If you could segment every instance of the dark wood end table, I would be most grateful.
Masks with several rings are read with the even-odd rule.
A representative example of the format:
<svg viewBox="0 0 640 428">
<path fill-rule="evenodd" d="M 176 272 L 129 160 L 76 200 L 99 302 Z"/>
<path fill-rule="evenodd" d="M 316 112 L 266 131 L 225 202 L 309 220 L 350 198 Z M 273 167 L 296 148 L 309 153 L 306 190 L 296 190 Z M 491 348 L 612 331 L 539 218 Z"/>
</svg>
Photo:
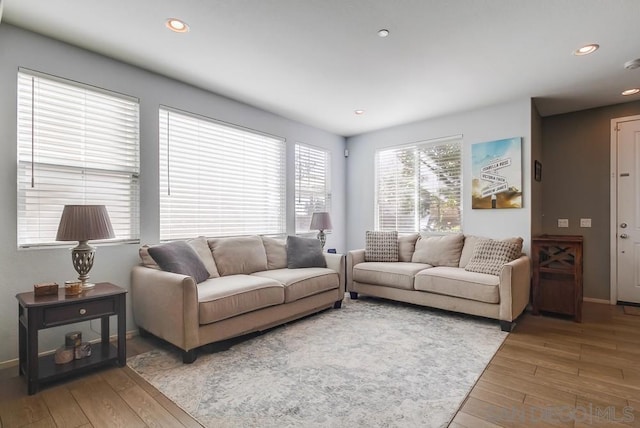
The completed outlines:
<svg viewBox="0 0 640 428">
<path fill-rule="evenodd" d="M 19 305 L 18 309 L 19 321 L 19 374 L 26 376 L 29 395 L 35 394 L 38 390 L 40 383 L 64 378 L 70 374 L 90 370 L 95 367 L 115 362 L 120 368 L 126 364 L 126 290 L 111 283 L 97 283 L 95 287 L 77 296 L 65 296 L 63 286 L 57 295 L 35 296 L 33 292 L 20 293 L 16 295 Z M 38 357 L 38 330 L 101 318 L 101 343 L 92 344 L 91 356 L 64 364 L 55 364 L 54 354 Z M 109 318 L 113 315 L 117 316 L 118 329 L 117 334 L 117 348 L 109 343 Z"/>
</svg>

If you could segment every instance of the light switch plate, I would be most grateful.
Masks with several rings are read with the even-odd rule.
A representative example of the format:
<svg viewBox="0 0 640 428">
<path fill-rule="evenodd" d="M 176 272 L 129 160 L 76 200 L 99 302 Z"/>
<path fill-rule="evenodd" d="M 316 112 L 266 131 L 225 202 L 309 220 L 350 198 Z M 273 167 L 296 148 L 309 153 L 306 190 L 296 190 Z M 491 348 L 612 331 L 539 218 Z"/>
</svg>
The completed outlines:
<svg viewBox="0 0 640 428">
<path fill-rule="evenodd" d="M 584 228 L 588 228 L 592 227 L 591 220 L 591 218 L 581 218 L 580 221 L 580 227 Z"/>
<path fill-rule="evenodd" d="M 558 227 L 561 228 L 565 228 L 569 227 L 569 220 L 567 219 L 558 219 Z"/>
</svg>

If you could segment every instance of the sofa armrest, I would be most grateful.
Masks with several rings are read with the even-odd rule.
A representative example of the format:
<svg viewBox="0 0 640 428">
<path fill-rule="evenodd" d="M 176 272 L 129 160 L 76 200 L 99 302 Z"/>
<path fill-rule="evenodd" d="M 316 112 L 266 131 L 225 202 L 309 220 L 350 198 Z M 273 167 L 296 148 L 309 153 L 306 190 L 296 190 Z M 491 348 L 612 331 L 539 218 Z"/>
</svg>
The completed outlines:
<svg viewBox="0 0 640 428">
<path fill-rule="evenodd" d="M 346 275 L 347 276 L 346 281 L 347 291 L 353 291 L 353 286 L 352 288 L 353 280 L 353 270 L 354 266 L 365 261 L 365 249 L 358 249 L 347 252 Z"/>
<path fill-rule="evenodd" d="M 345 257 L 343 254 L 329 253 L 323 253 L 327 264 L 327 268 L 334 270 L 338 273 L 339 277 L 339 286 L 340 290 L 345 290 L 345 282 L 346 278 L 345 273 Z"/>
<path fill-rule="evenodd" d="M 199 346 L 198 326 L 198 296 L 196 283 L 192 277 L 140 266 L 135 266 L 132 270 L 131 286 L 134 321 L 138 326 L 167 341 L 187 351 Z"/>
<path fill-rule="evenodd" d="M 526 255 L 522 255 L 521 257 L 504 265 L 499 276 L 500 280 L 499 288 L 500 294 L 500 310 L 499 319 L 510 322 L 516 319 L 524 310 L 529 302 L 530 294 L 531 272 L 531 259 Z"/>
</svg>

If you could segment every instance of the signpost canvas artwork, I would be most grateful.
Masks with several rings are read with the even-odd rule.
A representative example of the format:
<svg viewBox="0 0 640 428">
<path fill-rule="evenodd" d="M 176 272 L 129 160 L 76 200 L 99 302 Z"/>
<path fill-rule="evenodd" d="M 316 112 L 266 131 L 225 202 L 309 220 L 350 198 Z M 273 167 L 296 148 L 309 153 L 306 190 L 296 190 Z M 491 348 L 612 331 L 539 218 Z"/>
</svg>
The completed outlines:
<svg viewBox="0 0 640 428">
<path fill-rule="evenodd" d="M 508 139 L 472 144 L 472 209 L 522 208 L 521 138 L 517 137 Z"/>
</svg>

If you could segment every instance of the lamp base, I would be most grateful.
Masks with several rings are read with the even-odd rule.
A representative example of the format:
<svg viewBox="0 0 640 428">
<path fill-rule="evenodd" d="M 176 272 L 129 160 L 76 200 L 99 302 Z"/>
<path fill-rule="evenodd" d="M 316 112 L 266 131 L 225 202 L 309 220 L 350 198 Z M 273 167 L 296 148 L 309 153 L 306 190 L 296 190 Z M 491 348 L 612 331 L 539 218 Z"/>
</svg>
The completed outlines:
<svg viewBox="0 0 640 428">
<path fill-rule="evenodd" d="M 317 239 L 320 240 L 322 248 L 324 248 L 326 241 L 326 236 L 323 230 L 320 230 L 317 236 Z"/>
<path fill-rule="evenodd" d="M 82 288 L 83 292 L 85 290 L 93 289 L 94 288 L 96 284 L 95 283 L 85 282 L 86 283 L 82 283 Z"/>
<path fill-rule="evenodd" d="M 79 275 L 78 279 L 82 284 L 82 289 L 86 290 L 94 287 L 96 285 L 88 282 L 89 278 L 88 274 L 92 267 L 94 262 L 95 248 L 87 244 L 87 241 L 80 241 L 78 245 L 71 249 L 73 266 Z"/>
</svg>

